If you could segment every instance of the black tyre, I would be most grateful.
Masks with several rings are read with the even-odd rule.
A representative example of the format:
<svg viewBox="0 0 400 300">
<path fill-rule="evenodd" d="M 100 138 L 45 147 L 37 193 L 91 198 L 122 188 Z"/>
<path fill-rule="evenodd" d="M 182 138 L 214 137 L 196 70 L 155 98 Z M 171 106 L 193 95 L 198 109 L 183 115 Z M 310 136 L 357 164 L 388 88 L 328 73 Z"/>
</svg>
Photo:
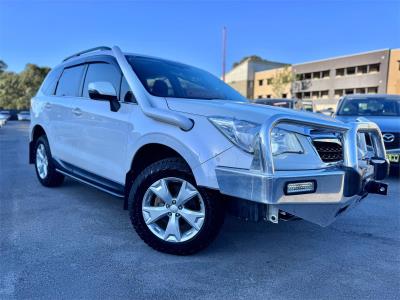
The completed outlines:
<svg viewBox="0 0 400 300">
<path fill-rule="evenodd" d="M 224 212 L 221 202 L 216 193 L 197 187 L 191 171 L 185 162 L 178 158 L 167 158 L 154 163 L 143 170 L 133 183 L 129 196 L 129 208 L 131 221 L 136 231 L 143 241 L 156 250 L 174 255 L 189 255 L 197 252 L 208 246 L 216 237 L 223 223 L 224 217 Z"/>
<path fill-rule="evenodd" d="M 35 149 L 35 168 L 38 179 L 43 186 L 49 187 L 53 187 L 58 186 L 62 184 L 64 180 L 64 176 L 56 171 L 51 154 L 50 148 L 48 142 L 47 137 L 43 135 L 43 136 L 39 137 L 36 142 Z"/>
</svg>

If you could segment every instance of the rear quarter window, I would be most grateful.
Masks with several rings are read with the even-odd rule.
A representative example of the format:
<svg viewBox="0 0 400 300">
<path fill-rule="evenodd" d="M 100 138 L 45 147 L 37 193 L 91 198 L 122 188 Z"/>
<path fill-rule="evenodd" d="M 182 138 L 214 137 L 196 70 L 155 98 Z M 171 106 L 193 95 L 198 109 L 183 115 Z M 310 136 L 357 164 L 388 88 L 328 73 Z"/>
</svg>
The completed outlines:
<svg viewBox="0 0 400 300">
<path fill-rule="evenodd" d="M 57 83 L 62 71 L 62 68 L 56 68 L 52 70 L 51 70 L 47 76 L 46 77 L 41 87 L 41 91 L 46 95 L 54 95 L 56 89 Z"/>
</svg>

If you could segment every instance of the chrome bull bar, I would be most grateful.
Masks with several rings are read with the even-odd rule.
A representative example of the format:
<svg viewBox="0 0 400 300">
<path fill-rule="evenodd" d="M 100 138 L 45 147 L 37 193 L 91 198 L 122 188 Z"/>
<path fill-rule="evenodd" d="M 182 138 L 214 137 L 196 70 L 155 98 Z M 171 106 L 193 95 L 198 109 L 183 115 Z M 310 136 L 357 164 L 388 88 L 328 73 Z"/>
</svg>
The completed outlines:
<svg viewBox="0 0 400 300">
<path fill-rule="evenodd" d="M 280 114 L 272 117 L 262 125 L 259 136 L 259 148 L 260 164 L 259 169 L 242 170 L 225 167 L 216 167 L 216 174 L 221 193 L 231 196 L 268 205 L 268 214 L 267 219 L 275 223 L 278 221 L 278 212 L 282 210 L 322 226 L 328 225 L 334 221 L 338 215 L 356 203 L 368 193 L 368 181 L 374 181 L 374 172 L 367 171 L 376 167 L 371 161 L 361 161 L 358 154 L 359 150 L 359 133 L 368 133 L 373 147 L 375 161 L 383 161 L 387 164 L 385 149 L 381 133 L 377 125 L 364 119 L 360 119 L 352 123 L 343 123 L 333 120 L 316 120 L 312 117 Z M 316 170 L 288 171 L 275 170 L 273 157 L 271 149 L 271 134 L 273 129 L 280 124 L 294 125 L 292 129 L 306 130 L 311 135 L 312 131 L 331 133 L 340 133 L 343 152 L 343 163 L 337 166 L 328 166 L 322 169 Z M 298 195 L 287 195 L 283 190 L 288 181 L 315 180 L 317 187 L 314 193 Z"/>
<path fill-rule="evenodd" d="M 358 133 L 370 133 L 371 135 L 372 145 L 376 156 L 382 159 L 386 159 L 386 154 L 383 140 L 381 132 L 378 126 L 374 123 L 369 121 L 364 118 L 359 118 L 357 122 L 347 123 L 340 123 L 333 120 L 322 120 L 314 121 L 316 119 L 299 116 L 291 116 L 280 114 L 272 117 L 268 120 L 268 124 L 264 123 L 261 128 L 260 133 L 260 142 L 262 157 L 262 167 L 261 171 L 265 174 L 272 174 L 275 172 L 273 162 L 273 158 L 271 148 L 271 134 L 273 129 L 278 125 L 282 123 L 294 125 L 305 126 L 322 131 L 333 132 L 338 132 L 343 134 L 342 142 L 343 152 L 343 166 L 358 170 L 359 162 L 357 154 L 358 146 Z"/>
</svg>

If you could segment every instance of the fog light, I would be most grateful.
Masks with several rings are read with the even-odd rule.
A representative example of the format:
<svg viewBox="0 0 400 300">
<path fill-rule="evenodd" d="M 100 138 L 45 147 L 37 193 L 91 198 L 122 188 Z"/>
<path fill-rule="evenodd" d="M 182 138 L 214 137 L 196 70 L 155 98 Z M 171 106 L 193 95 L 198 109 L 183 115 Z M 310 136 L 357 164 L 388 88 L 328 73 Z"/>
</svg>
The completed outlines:
<svg viewBox="0 0 400 300">
<path fill-rule="evenodd" d="M 287 182 L 285 186 L 284 191 L 286 195 L 290 195 L 303 194 L 314 193 L 316 190 L 317 185 L 315 180 L 310 180 L 312 181 L 305 181 Z"/>
</svg>

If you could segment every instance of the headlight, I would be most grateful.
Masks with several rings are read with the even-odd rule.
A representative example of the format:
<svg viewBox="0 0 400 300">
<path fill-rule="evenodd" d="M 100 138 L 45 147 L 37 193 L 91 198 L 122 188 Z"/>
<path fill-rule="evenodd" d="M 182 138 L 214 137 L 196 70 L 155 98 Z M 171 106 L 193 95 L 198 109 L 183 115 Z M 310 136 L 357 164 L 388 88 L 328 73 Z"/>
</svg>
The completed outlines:
<svg viewBox="0 0 400 300">
<path fill-rule="evenodd" d="M 209 119 L 216 127 L 218 129 L 233 143 L 239 147 L 243 150 L 250 153 L 254 153 L 254 146 L 256 138 L 260 130 L 261 125 L 243 120 L 237 120 L 232 118 L 218 117 L 210 117 Z"/>
<path fill-rule="evenodd" d="M 271 145 L 272 153 L 274 156 L 285 153 L 296 153 L 300 154 L 305 153 L 295 133 L 284 130 L 277 128 L 273 128 L 271 135 Z"/>
</svg>

